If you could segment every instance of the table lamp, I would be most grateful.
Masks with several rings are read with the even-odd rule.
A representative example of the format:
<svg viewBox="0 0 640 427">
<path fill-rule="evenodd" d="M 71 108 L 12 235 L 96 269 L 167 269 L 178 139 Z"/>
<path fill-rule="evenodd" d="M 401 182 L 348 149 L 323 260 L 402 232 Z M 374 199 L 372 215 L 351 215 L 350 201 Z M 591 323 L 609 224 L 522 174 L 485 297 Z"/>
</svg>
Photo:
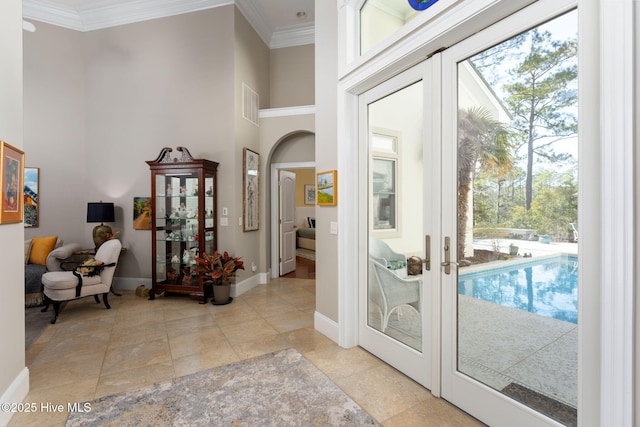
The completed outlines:
<svg viewBox="0 0 640 427">
<path fill-rule="evenodd" d="M 110 226 L 104 224 L 104 222 L 114 222 L 114 203 L 101 202 L 89 202 L 87 206 L 87 223 L 102 223 L 93 228 L 93 239 L 96 251 L 105 241 L 109 240 L 112 230 Z"/>
</svg>

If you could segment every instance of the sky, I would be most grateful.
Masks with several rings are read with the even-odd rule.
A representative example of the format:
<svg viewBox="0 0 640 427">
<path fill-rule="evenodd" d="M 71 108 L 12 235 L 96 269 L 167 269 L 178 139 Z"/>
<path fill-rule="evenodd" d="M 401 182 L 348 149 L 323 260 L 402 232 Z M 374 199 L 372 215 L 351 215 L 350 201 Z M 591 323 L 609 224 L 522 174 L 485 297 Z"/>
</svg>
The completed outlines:
<svg viewBox="0 0 640 427">
<path fill-rule="evenodd" d="M 577 38 L 577 11 L 573 10 L 565 14 L 537 27 L 542 31 L 549 31 L 555 40 L 566 40 L 572 38 Z M 497 68 L 485 73 L 500 77 L 492 79 L 498 82 L 492 88 L 498 97 L 504 100 L 506 95 L 503 89 L 503 83 L 507 80 L 508 70 L 517 64 L 516 59 L 509 62 L 503 62 Z M 578 142 L 577 137 L 563 140 L 553 145 L 553 149 L 558 153 L 567 153 L 577 160 L 578 156 Z M 545 168 L 544 162 L 533 167 L 537 168 Z M 574 113 L 577 117 L 578 111 L 576 104 Z M 564 165 L 565 170 L 574 166 L 568 165 Z M 522 148 L 517 155 L 524 155 Z M 492 76 L 488 76 L 487 80 L 491 80 Z M 562 165 L 554 165 L 555 168 Z M 548 162 L 546 167 L 551 166 Z M 524 168 L 524 165 L 518 165 Z"/>
</svg>

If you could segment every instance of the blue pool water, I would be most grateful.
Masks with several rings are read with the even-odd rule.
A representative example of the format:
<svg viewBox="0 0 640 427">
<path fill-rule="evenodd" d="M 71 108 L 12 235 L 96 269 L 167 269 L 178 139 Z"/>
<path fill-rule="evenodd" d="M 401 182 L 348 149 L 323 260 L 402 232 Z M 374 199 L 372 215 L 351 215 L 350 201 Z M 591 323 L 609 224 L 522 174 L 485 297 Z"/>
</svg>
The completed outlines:
<svg viewBox="0 0 640 427">
<path fill-rule="evenodd" d="M 577 324 L 578 318 L 577 312 L 578 304 L 578 280 L 577 257 L 573 256 L 560 256 L 539 260 L 533 260 L 527 263 L 467 273 L 462 268 L 458 283 L 458 292 L 461 294 L 525 311 Z"/>
</svg>

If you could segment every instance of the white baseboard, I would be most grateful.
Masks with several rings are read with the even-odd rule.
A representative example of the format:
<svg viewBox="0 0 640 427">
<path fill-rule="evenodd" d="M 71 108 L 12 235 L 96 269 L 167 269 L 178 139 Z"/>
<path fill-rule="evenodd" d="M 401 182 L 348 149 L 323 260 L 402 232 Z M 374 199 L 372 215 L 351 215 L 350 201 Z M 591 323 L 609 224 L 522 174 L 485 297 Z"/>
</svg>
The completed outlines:
<svg viewBox="0 0 640 427">
<path fill-rule="evenodd" d="M 320 313 L 316 311 L 314 314 L 314 328 L 321 333 L 329 338 L 333 341 L 339 344 L 339 327 L 338 323 Z"/>
<path fill-rule="evenodd" d="M 245 279 L 243 281 L 233 284 L 232 283 L 231 291 L 230 295 L 234 298 L 244 293 L 261 284 L 267 284 L 267 273 L 260 273 Z"/>
<path fill-rule="evenodd" d="M 236 297 L 248 291 L 258 285 L 267 283 L 268 273 L 259 273 L 243 280 L 242 281 L 232 285 L 231 292 L 231 297 Z M 138 286 L 143 285 L 149 289 L 152 287 L 152 282 L 150 278 L 115 277 L 113 283 L 114 290 L 135 290 Z"/>
<path fill-rule="evenodd" d="M 115 277 L 113 280 L 113 288 L 116 290 L 135 290 L 138 286 L 143 285 L 149 289 L 151 289 L 151 284 L 152 282 L 150 278 L 142 278 L 120 277 Z"/>
<path fill-rule="evenodd" d="M 0 402 L 5 403 L 18 403 L 22 402 L 29 392 L 29 371 L 27 367 L 25 367 L 14 380 L 0 398 Z M 14 413 L 10 411 L 0 411 L 0 426 L 7 426 Z"/>
</svg>

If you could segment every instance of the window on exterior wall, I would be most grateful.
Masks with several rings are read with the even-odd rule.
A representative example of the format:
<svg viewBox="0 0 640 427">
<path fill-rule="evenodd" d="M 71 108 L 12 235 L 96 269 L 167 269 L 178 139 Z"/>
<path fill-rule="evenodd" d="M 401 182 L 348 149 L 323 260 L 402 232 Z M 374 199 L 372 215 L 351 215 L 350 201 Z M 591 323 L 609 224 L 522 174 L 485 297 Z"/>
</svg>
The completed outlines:
<svg viewBox="0 0 640 427">
<path fill-rule="evenodd" d="M 374 133 L 371 138 L 372 152 L 372 175 L 373 229 L 376 230 L 394 231 L 398 230 L 398 137 L 391 135 Z"/>
<path fill-rule="evenodd" d="M 388 37 L 418 15 L 418 11 L 411 7 L 410 3 L 406 0 L 366 0 L 360 10 L 360 54 L 363 55 Z"/>
</svg>

